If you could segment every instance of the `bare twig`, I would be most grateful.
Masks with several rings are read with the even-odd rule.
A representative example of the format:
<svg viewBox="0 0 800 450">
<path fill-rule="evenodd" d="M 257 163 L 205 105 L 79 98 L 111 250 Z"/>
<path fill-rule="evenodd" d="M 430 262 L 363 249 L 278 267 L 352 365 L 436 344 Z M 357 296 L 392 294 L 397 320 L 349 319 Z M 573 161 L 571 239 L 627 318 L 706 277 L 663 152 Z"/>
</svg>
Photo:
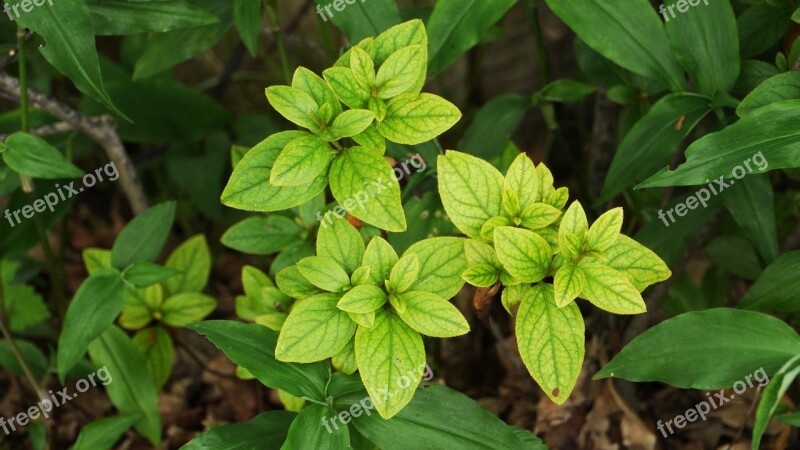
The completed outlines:
<svg viewBox="0 0 800 450">
<path fill-rule="evenodd" d="M 140 182 L 135 168 L 126 152 L 123 144 L 116 131 L 116 126 L 111 116 L 102 116 L 98 118 L 89 118 L 83 115 L 68 105 L 32 89 L 28 89 L 29 98 L 32 106 L 36 108 L 47 112 L 57 118 L 68 123 L 75 129 L 83 132 L 103 148 L 108 158 L 114 163 L 120 174 L 120 183 L 134 213 L 138 214 L 147 208 L 148 202 Z M 19 101 L 19 80 L 4 73 L 0 73 L 0 91 L 7 96 Z"/>
<path fill-rule="evenodd" d="M 46 125 L 30 130 L 29 133 L 39 136 L 47 136 L 73 131 L 74 129 L 72 125 L 66 122 L 57 122 L 52 124 Z M 0 134 L 0 142 L 8 138 L 11 134 Z"/>
</svg>

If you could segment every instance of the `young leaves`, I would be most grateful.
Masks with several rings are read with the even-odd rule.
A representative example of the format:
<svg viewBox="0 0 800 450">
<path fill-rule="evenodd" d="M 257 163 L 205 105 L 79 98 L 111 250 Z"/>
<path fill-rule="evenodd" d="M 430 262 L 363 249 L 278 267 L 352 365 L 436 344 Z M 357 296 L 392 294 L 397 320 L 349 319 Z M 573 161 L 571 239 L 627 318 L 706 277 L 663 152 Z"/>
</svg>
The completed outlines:
<svg viewBox="0 0 800 450">
<path fill-rule="evenodd" d="M 277 359 L 281 361 L 307 363 L 318 361 L 333 356 L 341 351 L 349 341 L 356 329 L 356 324 L 351 321 L 346 312 L 336 308 L 340 297 L 334 294 L 325 293 L 309 298 L 296 304 L 283 326 L 279 336 L 275 353 Z"/>
</svg>

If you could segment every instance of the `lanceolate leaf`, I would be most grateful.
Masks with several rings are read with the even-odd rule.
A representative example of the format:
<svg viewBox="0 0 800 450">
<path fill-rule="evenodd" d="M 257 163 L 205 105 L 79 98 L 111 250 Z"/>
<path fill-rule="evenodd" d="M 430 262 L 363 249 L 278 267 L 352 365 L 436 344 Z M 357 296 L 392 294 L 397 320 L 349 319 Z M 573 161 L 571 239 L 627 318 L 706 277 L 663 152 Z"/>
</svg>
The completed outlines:
<svg viewBox="0 0 800 450">
<path fill-rule="evenodd" d="M 673 171 L 665 168 L 636 187 L 684 186 L 705 184 L 707 180 L 715 180 L 721 176 L 730 177 L 734 168 L 749 162 L 753 174 L 775 169 L 800 167 L 800 104 L 800 100 L 785 100 L 758 109 L 721 131 L 709 134 L 693 143 L 686 151 L 687 161 Z"/>
<path fill-rule="evenodd" d="M 597 203 L 605 202 L 624 190 L 654 173 L 658 167 L 667 163 L 680 144 L 691 132 L 698 123 L 711 111 L 709 98 L 695 94 L 681 93 L 667 95 L 654 104 L 624 137 L 617 150 L 606 178 L 602 193 Z M 684 116 L 680 127 L 676 126 Z"/>
<path fill-rule="evenodd" d="M 280 450 L 287 437 L 290 426 L 297 414 L 286 411 L 268 411 L 258 415 L 247 422 L 217 426 L 201 434 L 185 445 L 182 450 L 237 450 L 243 448 L 257 448 L 265 450 Z"/>
<path fill-rule="evenodd" d="M 117 237 L 112 248 L 111 260 L 114 267 L 121 270 L 136 262 L 152 262 L 159 254 L 169 235 L 175 215 L 175 202 L 166 202 L 149 208 L 129 222 Z"/>
<path fill-rule="evenodd" d="M 261 15 L 261 3 L 257 0 L 234 0 L 234 22 L 243 42 L 251 55 L 255 57 L 258 51 L 258 41 L 261 31 L 262 16 Z"/>
<path fill-rule="evenodd" d="M 363 382 L 381 417 L 388 419 L 394 416 L 410 402 L 421 379 L 421 368 L 425 362 L 425 352 L 421 336 L 407 325 L 391 311 L 378 310 L 373 328 L 359 327 L 356 334 L 355 349 L 358 366 Z M 385 392 L 392 394 L 387 396 Z"/>
<path fill-rule="evenodd" d="M 576 382 L 582 366 L 584 354 L 584 322 L 576 303 L 571 303 L 562 308 L 558 307 L 555 302 L 552 286 L 542 283 L 531 289 L 523 300 L 517 313 L 516 332 L 521 357 L 530 373 L 550 399 L 558 404 L 562 404 L 569 396 Z"/>
<path fill-rule="evenodd" d="M 87 0 L 92 16 L 93 27 L 95 35 L 125 35 L 151 32 L 160 33 L 176 29 L 194 27 L 213 24 L 219 22 L 218 18 L 202 9 L 181 1 L 165 1 L 161 0 L 146 2 L 115 0 Z"/>
<path fill-rule="evenodd" d="M 438 157 L 439 177 L 439 191 L 443 204 L 448 215 L 458 229 L 471 238 L 481 240 L 481 229 L 488 220 L 501 215 L 503 177 L 501 173 L 490 164 L 480 159 L 466 154 L 448 150 L 445 155 Z"/>
<path fill-rule="evenodd" d="M 116 416 L 108 417 L 94 421 L 84 426 L 81 430 L 77 440 L 72 448 L 74 450 L 86 450 L 109 449 L 113 447 L 116 442 L 122 435 L 126 431 L 137 422 L 140 416 Z"/>
<path fill-rule="evenodd" d="M 372 0 L 365 4 L 361 1 L 345 4 L 347 10 L 339 12 L 329 0 L 314 0 L 326 11 L 320 14 L 324 22 L 332 21 L 338 27 L 343 30 L 351 42 L 357 42 L 368 37 L 377 35 L 393 25 L 400 23 L 401 17 L 395 0 Z"/>
<path fill-rule="evenodd" d="M 651 5 L 646 0 L 633 0 L 627 3 L 624 8 L 620 8 L 618 3 L 612 0 L 600 0 L 589 3 L 579 3 L 568 0 L 547 0 L 548 7 L 585 41 L 591 48 L 622 67 L 644 76 L 667 83 L 673 91 L 682 91 L 685 85 L 683 71 L 673 55 L 668 42 L 667 35 L 660 20 Z"/>
<path fill-rule="evenodd" d="M 726 308 L 719 308 L 703 311 L 686 313 L 665 321 L 646 331 L 630 343 L 596 375 L 595 379 L 613 376 L 631 381 L 661 381 L 680 388 L 715 389 L 730 387 L 744 376 L 761 367 L 768 373 L 773 373 L 786 361 L 800 353 L 800 338 L 792 328 L 780 320 L 760 313 Z M 682 361 L 679 368 L 674 361 Z"/>
<path fill-rule="evenodd" d="M 119 273 L 112 269 L 105 269 L 89 277 L 81 286 L 70 304 L 65 317 L 63 330 L 59 338 L 57 361 L 59 379 L 63 381 L 66 375 L 84 355 L 90 342 L 99 336 L 111 325 L 122 310 L 124 302 L 125 288 Z"/>
<path fill-rule="evenodd" d="M 736 110 L 737 115 L 743 117 L 755 110 L 759 108 L 779 101 L 800 98 L 800 72 L 793 71 L 778 74 L 766 80 L 760 84 L 742 100 Z"/>
<path fill-rule="evenodd" d="M 761 438 L 786 391 L 791 387 L 800 372 L 800 356 L 796 356 L 785 363 L 772 378 L 764 391 L 758 406 L 753 429 L 752 446 L 752 450 L 759 450 Z M 762 378 L 766 378 L 764 371 L 760 369 L 763 374 Z"/>
<path fill-rule="evenodd" d="M 761 255 L 768 264 L 774 261 L 779 254 L 777 230 L 775 222 L 775 209 L 773 189 L 768 174 L 755 174 L 746 177 L 723 195 L 723 201 L 735 220 L 758 250 Z"/>
<path fill-rule="evenodd" d="M 117 109 L 103 87 L 98 55 L 95 45 L 94 31 L 89 9 L 85 0 L 65 0 L 61 1 L 50 1 L 47 6 L 34 7 L 29 11 L 19 15 L 16 19 L 23 27 L 30 29 L 44 38 L 46 45 L 40 47 L 41 54 L 60 72 L 69 78 L 80 91 L 90 96 L 104 105 L 116 114 L 125 117 L 123 113 Z M 18 7 L 24 1 L 13 1 L 9 6 Z"/>
<path fill-rule="evenodd" d="M 35 178 L 51 179 L 68 178 L 76 178 L 84 175 L 82 171 L 64 158 L 60 151 L 38 136 L 23 132 L 17 132 L 8 137 L 4 143 L 0 143 L 0 152 L 5 163 L 15 172 Z"/>
<path fill-rule="evenodd" d="M 741 309 L 769 312 L 789 312 L 800 311 L 800 277 L 795 276 L 800 270 L 800 251 L 795 251 L 783 255 L 766 268 L 747 293 L 737 307 Z"/>
<path fill-rule="evenodd" d="M 709 96 L 731 91 L 739 75 L 739 55 L 738 34 L 735 14 L 729 1 L 710 1 L 691 9 L 689 13 L 681 14 L 673 19 L 669 13 L 665 24 L 667 33 L 678 60 L 695 81 L 699 92 Z M 664 3 L 664 8 L 673 8 L 679 0 L 669 0 Z"/>
<path fill-rule="evenodd" d="M 331 357 L 341 351 L 350 340 L 355 331 L 356 327 L 345 312 L 336 307 L 340 297 L 332 294 L 322 294 L 307 299 L 296 304 L 283 326 L 276 347 L 276 356 L 280 361 L 309 363 Z"/>
<path fill-rule="evenodd" d="M 312 404 L 302 409 L 290 426 L 287 438 L 280 450 L 299 450 L 328 448 L 333 449 L 341 449 L 352 448 L 350 444 L 349 427 L 335 422 L 331 423 L 336 417 L 337 412 L 327 406 Z M 262 448 L 260 443 L 257 448 Z"/>
</svg>

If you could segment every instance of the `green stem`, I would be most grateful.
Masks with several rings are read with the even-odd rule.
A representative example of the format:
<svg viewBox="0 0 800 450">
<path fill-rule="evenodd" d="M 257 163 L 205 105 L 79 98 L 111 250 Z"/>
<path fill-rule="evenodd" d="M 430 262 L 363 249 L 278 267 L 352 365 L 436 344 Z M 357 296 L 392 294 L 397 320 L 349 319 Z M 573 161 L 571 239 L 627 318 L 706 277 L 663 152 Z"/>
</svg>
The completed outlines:
<svg viewBox="0 0 800 450">
<path fill-rule="evenodd" d="M 544 43 L 544 39 L 541 26 L 540 13 L 540 0 L 528 0 L 526 3 L 529 20 L 533 28 L 534 34 L 536 39 L 537 53 L 540 75 L 542 79 L 542 85 L 547 84 L 549 80 L 549 74 L 547 57 Z"/>
</svg>

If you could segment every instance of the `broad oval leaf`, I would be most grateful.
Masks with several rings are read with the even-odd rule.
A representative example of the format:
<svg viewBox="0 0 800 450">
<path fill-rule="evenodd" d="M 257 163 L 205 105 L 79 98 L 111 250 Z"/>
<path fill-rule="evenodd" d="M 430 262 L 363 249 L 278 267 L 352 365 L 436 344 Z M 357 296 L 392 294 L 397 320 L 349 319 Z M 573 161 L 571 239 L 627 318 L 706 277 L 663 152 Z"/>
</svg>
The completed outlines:
<svg viewBox="0 0 800 450">
<path fill-rule="evenodd" d="M 461 113 L 457 107 L 448 101 L 438 96 L 426 93 L 418 94 L 408 93 L 393 98 L 388 102 L 386 116 L 377 126 L 378 131 L 387 139 L 398 144 L 417 145 L 435 138 L 455 125 L 461 117 Z"/>
<path fill-rule="evenodd" d="M 397 295 L 405 305 L 404 311 L 397 311 L 400 318 L 412 328 L 423 335 L 435 337 L 451 337 L 463 335 L 470 331 L 469 325 L 461 312 L 447 300 L 437 295 L 422 291 L 409 291 Z"/>
<path fill-rule="evenodd" d="M 795 251 L 782 255 L 765 269 L 736 308 L 756 311 L 791 312 L 800 310 L 800 279 L 797 275 L 800 271 L 800 251 Z"/>
<path fill-rule="evenodd" d="M 280 332 L 275 352 L 276 358 L 281 361 L 291 362 L 310 363 L 334 356 L 344 348 L 352 337 L 356 329 L 356 325 L 345 312 L 336 307 L 340 297 L 333 294 L 321 294 L 301 301 L 295 305 Z"/>
<path fill-rule="evenodd" d="M 439 190 L 445 210 L 455 226 L 466 235 L 474 239 L 481 240 L 481 229 L 487 221 L 502 214 L 502 192 L 504 181 L 502 174 L 489 163 L 473 156 L 454 151 L 448 150 L 445 154 L 438 157 L 439 179 Z"/>
<path fill-rule="evenodd" d="M 589 301 L 603 310 L 616 314 L 637 314 L 646 312 L 646 306 L 640 293 L 628 279 L 621 272 L 602 264 L 582 260 L 579 266 L 586 280 L 584 287 L 579 296 Z"/>
<path fill-rule="evenodd" d="M 551 258 L 553 254 L 549 244 L 540 236 L 532 231 L 509 227 L 497 227 L 494 232 L 494 240 L 498 257 L 505 270 L 515 278 L 523 282 L 532 283 L 540 281 L 547 275 Z"/>
<path fill-rule="evenodd" d="M 7 165 L 14 171 L 20 174 L 35 178 L 49 179 L 70 178 L 82 177 L 84 172 L 65 159 L 59 150 L 40 137 L 23 132 L 17 132 L 8 137 L 4 143 L 0 143 L 0 154 Z"/>
</svg>

